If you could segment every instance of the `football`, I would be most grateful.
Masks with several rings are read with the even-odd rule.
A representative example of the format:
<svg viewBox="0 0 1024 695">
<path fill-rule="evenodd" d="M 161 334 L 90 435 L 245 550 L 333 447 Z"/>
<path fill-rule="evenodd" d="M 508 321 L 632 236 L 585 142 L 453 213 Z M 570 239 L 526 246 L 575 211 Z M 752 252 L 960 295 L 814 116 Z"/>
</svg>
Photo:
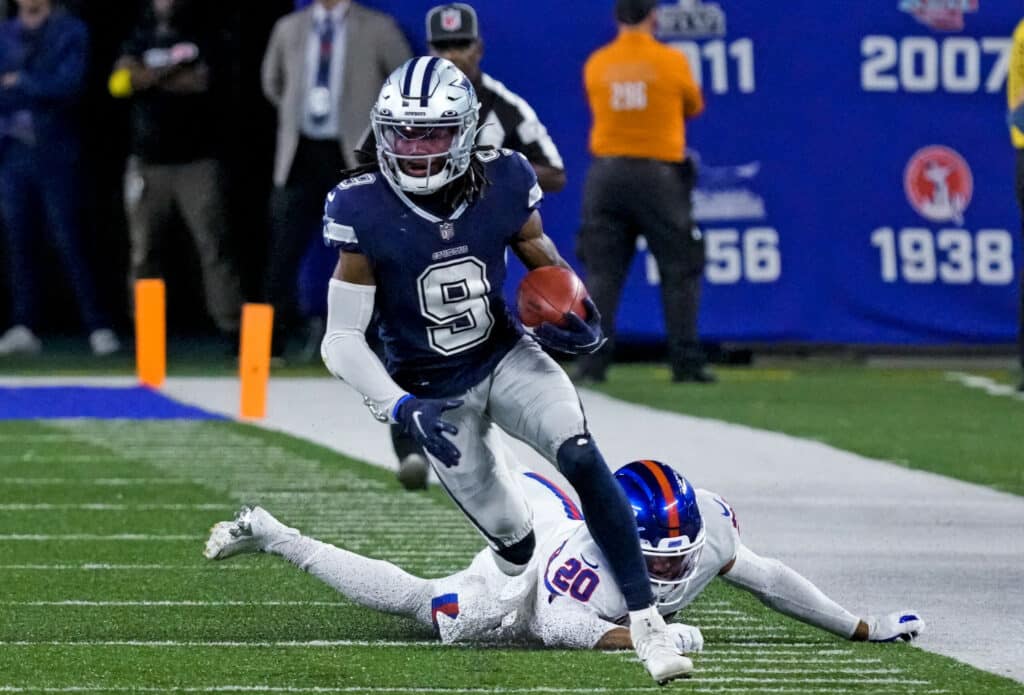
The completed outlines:
<svg viewBox="0 0 1024 695">
<path fill-rule="evenodd" d="M 525 326 L 535 328 L 545 321 L 562 327 L 566 325 L 564 314 L 571 311 L 585 320 L 587 313 L 582 300 L 588 296 L 587 290 L 577 275 L 571 270 L 557 266 L 545 266 L 530 271 L 523 279 L 518 287 L 517 304 L 520 319 Z"/>
</svg>

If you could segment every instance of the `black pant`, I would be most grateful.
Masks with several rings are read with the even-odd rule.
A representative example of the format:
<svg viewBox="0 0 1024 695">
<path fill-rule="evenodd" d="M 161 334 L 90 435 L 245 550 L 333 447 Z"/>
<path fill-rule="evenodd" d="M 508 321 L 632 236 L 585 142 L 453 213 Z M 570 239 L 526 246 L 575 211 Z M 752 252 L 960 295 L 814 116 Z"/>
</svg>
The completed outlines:
<svg viewBox="0 0 1024 695">
<path fill-rule="evenodd" d="M 612 360 L 614 345 L 614 324 L 623 286 L 635 252 L 637 236 L 643 234 L 657 263 L 667 332 L 670 363 L 675 374 L 691 371 L 703 365 L 703 356 L 698 345 L 697 322 L 704 257 L 704 241 L 693 223 L 691 195 L 696 179 L 695 165 L 688 160 L 680 164 L 645 159 L 613 158 L 595 158 L 588 172 L 585 184 L 583 206 L 583 224 L 578 237 L 577 252 L 586 270 L 586 285 L 602 317 L 602 327 L 609 340 L 602 350 L 583 358 L 580 370 L 591 376 L 602 377 Z"/>
<path fill-rule="evenodd" d="M 1022 214 L 1021 239 L 1024 244 L 1024 149 L 1016 149 L 1015 189 L 1017 198 Z M 1024 367 L 1024 269 L 1020 276 L 1020 295 L 1018 341 L 1019 358 L 1021 366 Z"/>
<path fill-rule="evenodd" d="M 312 240 L 321 236 L 323 213 L 326 195 L 338 182 L 345 165 L 341 148 L 337 140 L 314 140 L 303 137 L 300 141 L 286 184 L 273 189 L 270 202 L 271 236 L 265 290 L 267 301 L 274 305 L 275 319 L 273 354 L 281 355 L 289 332 L 298 314 L 297 305 L 298 274 L 303 257 Z"/>
</svg>

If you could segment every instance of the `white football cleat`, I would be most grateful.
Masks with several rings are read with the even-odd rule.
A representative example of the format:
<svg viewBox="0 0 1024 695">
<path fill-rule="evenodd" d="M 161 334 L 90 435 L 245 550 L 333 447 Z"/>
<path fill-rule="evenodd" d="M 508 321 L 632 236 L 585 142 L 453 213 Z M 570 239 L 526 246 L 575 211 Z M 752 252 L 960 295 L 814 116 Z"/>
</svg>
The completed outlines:
<svg viewBox="0 0 1024 695">
<path fill-rule="evenodd" d="M 260 552 L 264 550 L 267 543 L 278 539 L 281 534 L 292 535 L 300 535 L 297 530 L 283 525 L 261 506 L 242 506 L 232 522 L 220 522 L 212 526 L 210 536 L 206 543 L 203 554 L 207 559 L 224 559 L 238 554 Z"/>
<path fill-rule="evenodd" d="M 94 355 L 100 357 L 111 355 L 121 351 L 121 342 L 112 330 L 104 328 L 95 330 L 90 333 L 89 340 L 90 347 Z"/>
<path fill-rule="evenodd" d="M 679 653 L 676 642 L 656 608 L 652 606 L 641 617 L 635 612 L 631 612 L 630 632 L 635 651 L 649 673 L 660 686 L 668 682 L 688 675 L 693 669 L 693 661 Z"/>
<path fill-rule="evenodd" d="M 423 455 L 417 453 L 413 453 L 400 460 L 397 475 L 398 480 L 406 490 L 418 490 L 427 489 L 428 485 L 429 463 Z"/>
<path fill-rule="evenodd" d="M 869 617 L 865 619 L 869 629 L 868 640 L 872 642 L 893 642 L 898 640 L 913 641 L 925 630 L 925 623 L 917 611 L 910 609 L 904 610 L 877 617 Z"/>
<path fill-rule="evenodd" d="M 8 329 L 0 338 L 0 356 L 19 354 L 36 354 L 40 352 L 42 347 L 41 342 L 31 329 L 23 325 L 15 325 Z"/>
</svg>

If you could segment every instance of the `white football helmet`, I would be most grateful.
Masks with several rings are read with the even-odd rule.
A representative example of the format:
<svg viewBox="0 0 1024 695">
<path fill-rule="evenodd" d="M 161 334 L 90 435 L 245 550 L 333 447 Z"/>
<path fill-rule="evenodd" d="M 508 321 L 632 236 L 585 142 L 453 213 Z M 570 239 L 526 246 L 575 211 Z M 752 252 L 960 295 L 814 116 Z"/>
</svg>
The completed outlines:
<svg viewBox="0 0 1024 695">
<path fill-rule="evenodd" d="M 409 193 L 426 194 L 435 192 L 467 171 L 476 135 L 479 105 L 472 83 L 453 63 L 441 57 L 415 57 L 404 63 L 387 78 L 371 111 L 371 122 L 377 145 L 377 156 L 382 172 L 391 185 Z"/>
</svg>

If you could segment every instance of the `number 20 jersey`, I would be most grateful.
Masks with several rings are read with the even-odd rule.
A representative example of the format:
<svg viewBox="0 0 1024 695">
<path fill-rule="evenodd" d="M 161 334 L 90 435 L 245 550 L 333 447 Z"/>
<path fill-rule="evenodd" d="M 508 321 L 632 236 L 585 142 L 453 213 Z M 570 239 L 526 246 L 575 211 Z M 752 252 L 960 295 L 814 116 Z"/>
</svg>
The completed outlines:
<svg viewBox="0 0 1024 695">
<path fill-rule="evenodd" d="M 563 519 L 551 530 L 549 515 L 535 524 L 539 535 L 537 553 L 541 575 L 537 595 L 537 612 L 546 610 L 547 606 L 565 602 L 590 609 L 606 621 L 619 622 L 627 616 L 628 610 L 623 596 L 610 572 L 608 562 L 581 521 L 573 520 L 573 514 L 567 513 L 569 520 Z M 697 502 L 705 525 L 707 539 L 694 573 L 684 590 L 668 605 L 658 605 L 662 614 L 675 613 L 691 603 L 718 574 L 721 568 L 735 557 L 741 543 L 735 515 L 730 505 L 714 493 L 699 487 L 696 491 Z M 542 502 L 531 495 L 535 512 Z"/>
<path fill-rule="evenodd" d="M 326 244 L 366 256 L 373 270 L 377 289 L 375 301 L 388 371 L 402 388 L 420 397 L 447 397 L 461 393 L 483 380 L 522 335 L 522 329 L 507 306 L 502 292 L 506 276 L 506 250 L 542 198 L 533 169 L 520 153 L 504 150 L 481 150 L 473 153 L 483 164 L 490 184 L 483 196 L 471 205 L 462 204 L 446 217 L 440 217 L 417 205 L 415 197 L 392 187 L 380 173 L 366 173 L 341 181 L 327 196 L 323 231 Z"/>
</svg>

